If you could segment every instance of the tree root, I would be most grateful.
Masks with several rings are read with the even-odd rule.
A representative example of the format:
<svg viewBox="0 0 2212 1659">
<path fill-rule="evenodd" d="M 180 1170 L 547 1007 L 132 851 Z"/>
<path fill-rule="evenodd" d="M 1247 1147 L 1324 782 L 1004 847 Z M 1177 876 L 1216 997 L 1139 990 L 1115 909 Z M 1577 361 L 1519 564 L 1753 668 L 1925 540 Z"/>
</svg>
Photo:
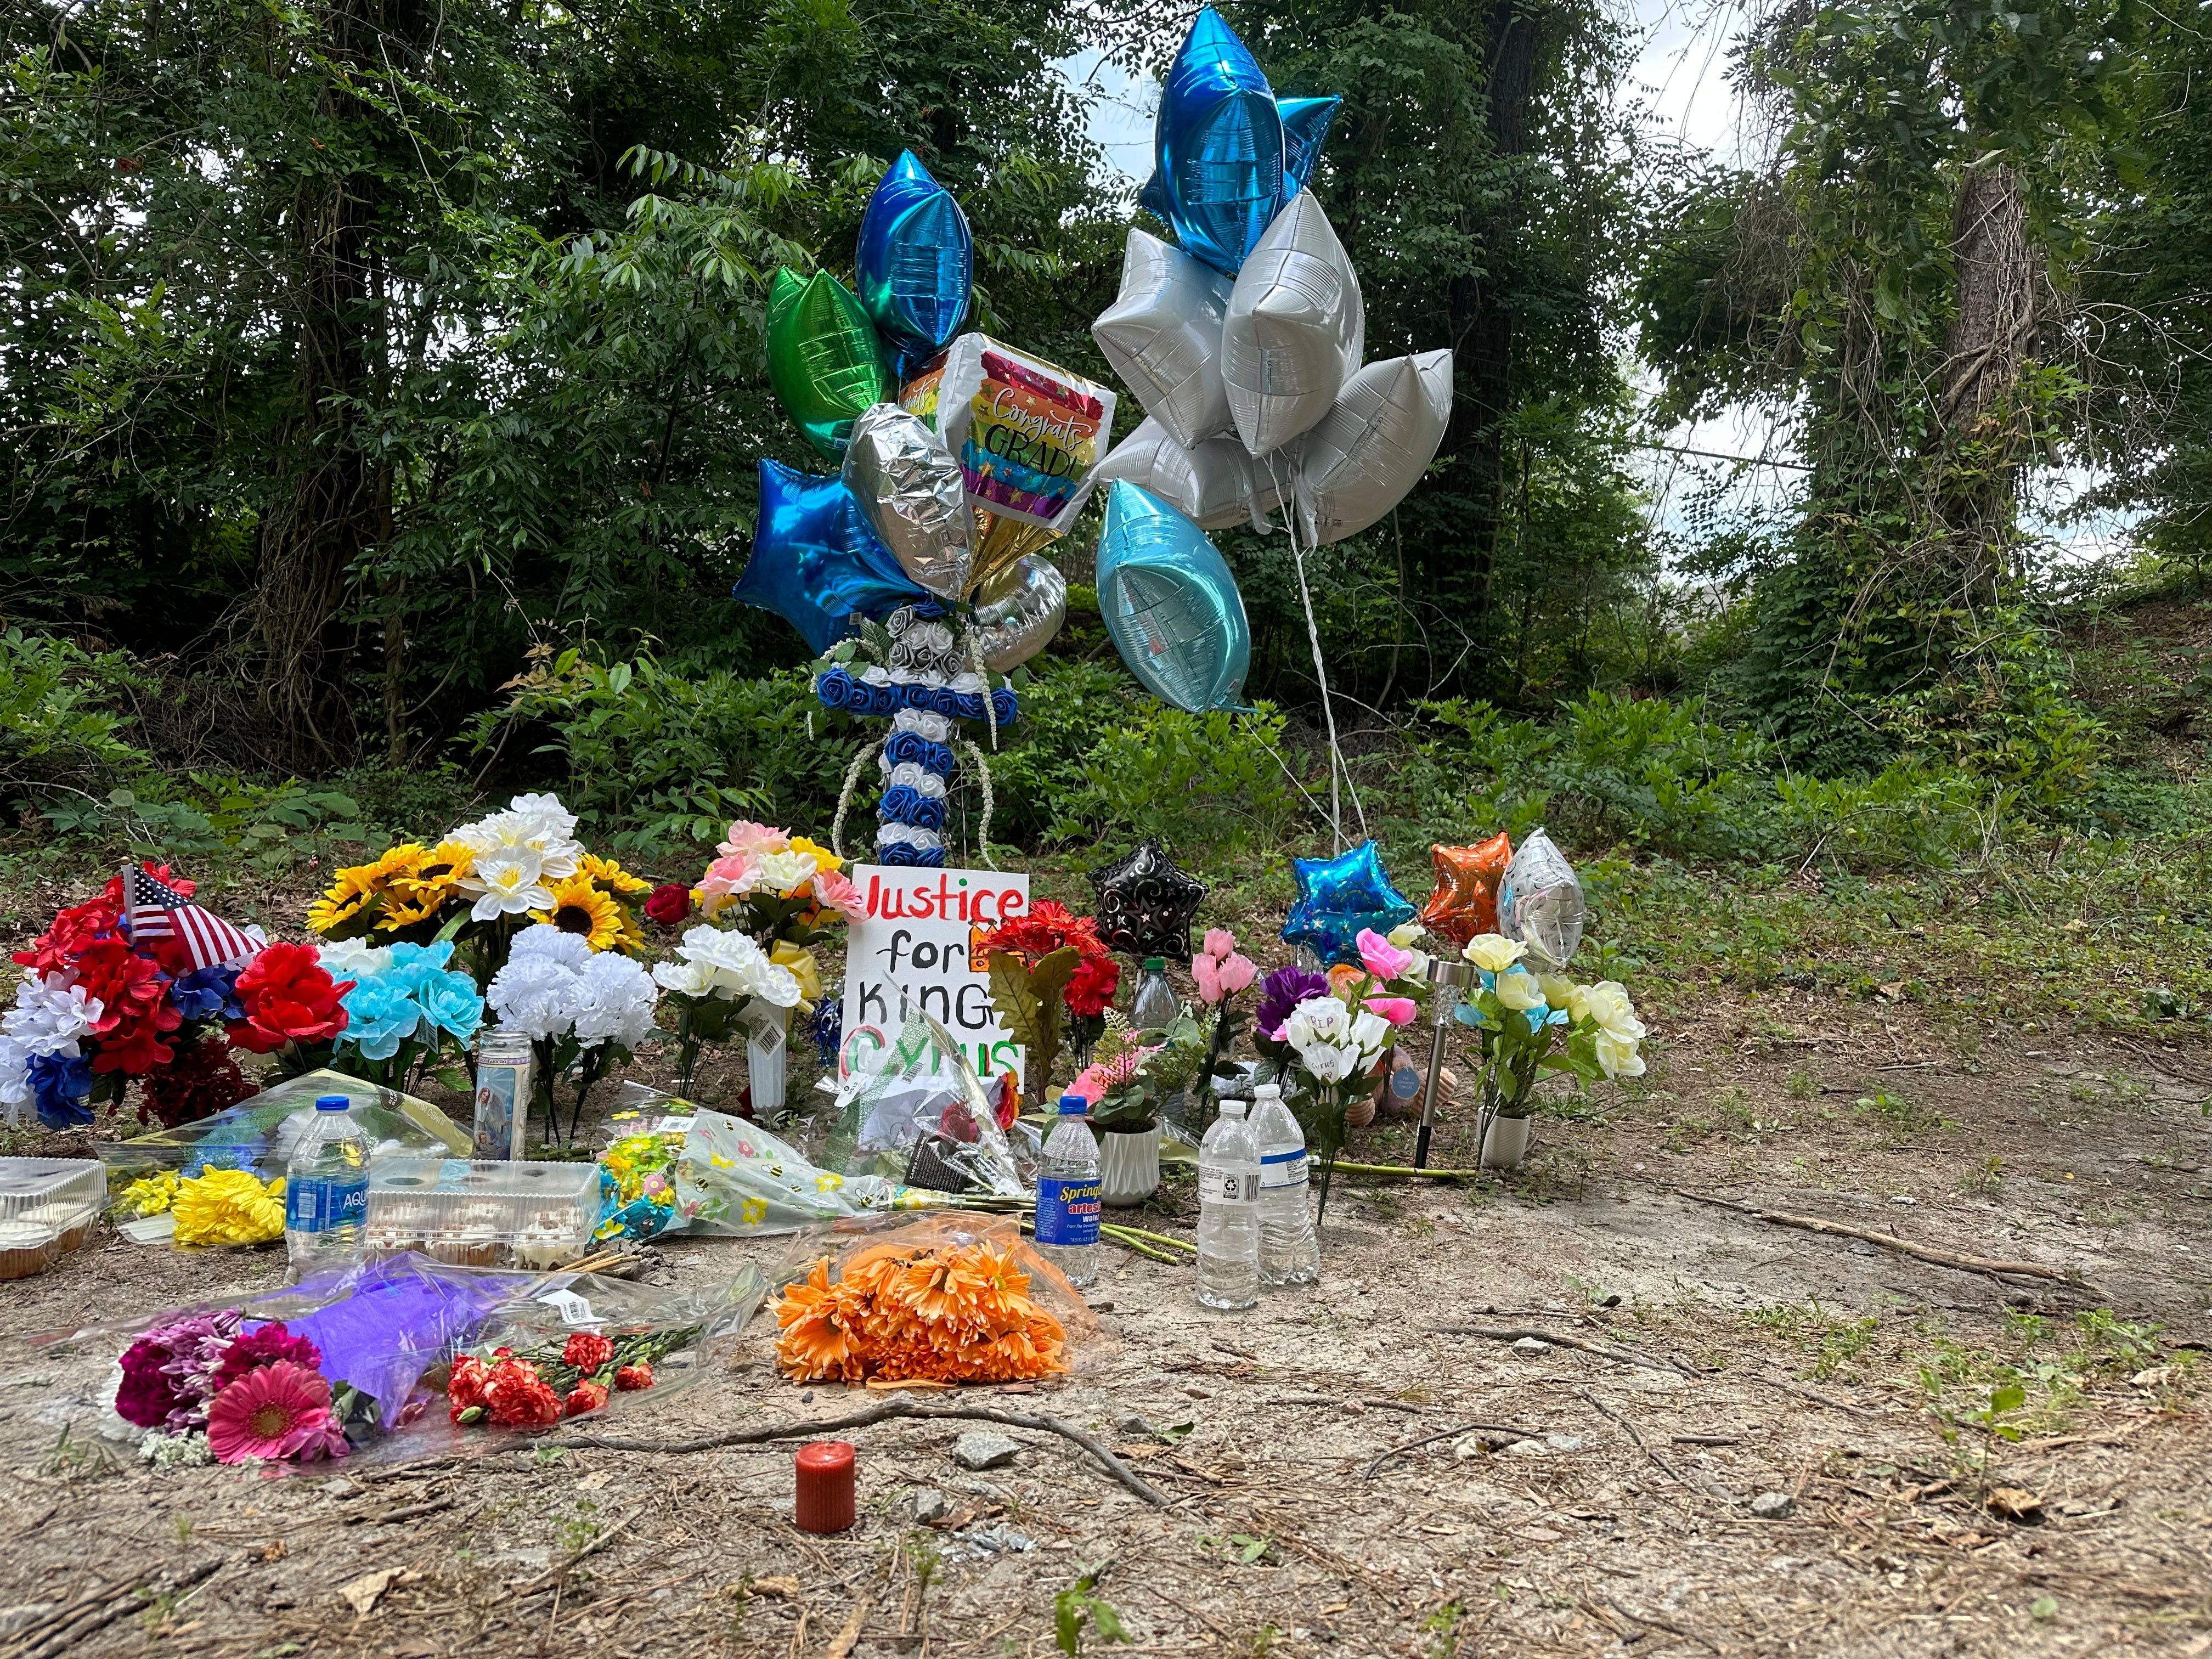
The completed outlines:
<svg viewBox="0 0 2212 1659">
<path fill-rule="evenodd" d="M 927 1407 L 890 1400 L 840 1419 L 763 1425 L 682 1440 L 659 1440 L 586 1436 L 566 1437 L 540 1443 L 573 1448 L 660 1453 L 684 1453 L 842 1432 L 895 1419 L 947 1421 L 976 1420 L 1060 1435 L 1090 1455 L 1129 1491 L 1155 1508 L 1166 1508 L 1170 1500 L 1148 1484 L 1096 1437 L 1061 1419 L 1047 1414 L 1025 1414 L 977 1407 Z"/>
<path fill-rule="evenodd" d="M 2001 1279 L 2022 1277 L 2066 1284 L 2102 1294 L 2100 1289 L 2074 1272 L 2051 1267 L 2039 1263 L 1990 1259 L 1912 1243 L 1893 1235 L 1819 1218 L 1755 1207 L 1723 1198 L 1678 1188 L 1670 1188 L 1676 1195 L 1772 1224 L 1822 1235 L 1848 1237 L 1871 1243 L 1926 1262 Z"/>
</svg>

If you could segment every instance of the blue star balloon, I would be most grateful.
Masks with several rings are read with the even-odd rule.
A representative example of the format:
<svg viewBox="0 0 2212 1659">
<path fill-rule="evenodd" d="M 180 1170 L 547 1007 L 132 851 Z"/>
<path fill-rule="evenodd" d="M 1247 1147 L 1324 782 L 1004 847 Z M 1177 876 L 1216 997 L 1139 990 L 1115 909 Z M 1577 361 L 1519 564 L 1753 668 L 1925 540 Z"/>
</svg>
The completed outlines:
<svg viewBox="0 0 2212 1659">
<path fill-rule="evenodd" d="M 1157 165 L 1139 193 L 1138 204 L 1163 222 L 1172 226 L 1172 207 L 1167 185 L 1164 176 Z"/>
<path fill-rule="evenodd" d="M 1285 202 L 1285 133 L 1272 89 L 1251 54 L 1215 10 L 1200 9 L 1166 77 L 1156 127 L 1156 160 L 1169 197 L 1173 228 L 1184 252 L 1232 276 Z"/>
<path fill-rule="evenodd" d="M 857 501 L 839 478 L 807 476 L 772 459 L 759 462 L 760 507 L 750 556 L 732 594 L 739 601 L 773 611 L 792 623 L 817 655 L 850 630 L 854 613 L 880 620 L 898 607 L 931 597 L 902 572 L 894 556 L 870 531 Z"/>
<path fill-rule="evenodd" d="M 858 297 L 884 341 L 901 356 L 900 378 L 947 344 L 957 332 L 969 301 L 975 250 L 969 225 L 956 198 L 907 150 L 879 181 L 866 208 L 855 254 Z"/>
<path fill-rule="evenodd" d="M 1243 679 L 1249 666 L 1250 631 L 1240 592 L 1224 561 L 1198 526 L 1174 507 L 1126 479 L 1115 479 L 1108 495 L 1105 524 L 1096 557 L 1097 594 L 1106 628 L 1130 671 L 1153 695 L 1189 713 L 1239 708 Z"/>
<path fill-rule="evenodd" d="M 1328 131 L 1343 101 L 1340 96 L 1278 100 L 1278 108 L 1284 129 L 1285 151 L 1284 198 L 1286 202 L 1308 186 L 1317 165 Z"/>
<path fill-rule="evenodd" d="M 1416 918 L 1416 908 L 1395 889 L 1381 863 L 1377 842 L 1370 840 L 1331 859 L 1293 859 L 1297 896 L 1280 937 L 1289 945 L 1307 946 L 1326 964 L 1360 963 L 1357 938 L 1364 929 L 1383 934 Z"/>
</svg>

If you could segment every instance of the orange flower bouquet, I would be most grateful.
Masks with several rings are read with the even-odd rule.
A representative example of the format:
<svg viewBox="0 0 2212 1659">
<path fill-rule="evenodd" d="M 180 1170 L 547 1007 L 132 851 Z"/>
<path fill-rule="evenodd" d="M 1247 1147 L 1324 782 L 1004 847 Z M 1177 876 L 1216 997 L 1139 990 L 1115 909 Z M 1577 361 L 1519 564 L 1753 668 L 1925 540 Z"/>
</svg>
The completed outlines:
<svg viewBox="0 0 2212 1659">
<path fill-rule="evenodd" d="M 1035 1379 L 1066 1372 L 1066 1332 L 1060 1321 L 1034 1301 L 1013 1243 L 997 1249 L 988 1239 L 968 1243 L 886 1243 L 860 1249 L 848 1258 L 834 1284 L 828 1258 L 817 1261 L 805 1279 L 790 1285 L 776 1303 L 778 1363 L 793 1382 L 994 1383 Z"/>
</svg>

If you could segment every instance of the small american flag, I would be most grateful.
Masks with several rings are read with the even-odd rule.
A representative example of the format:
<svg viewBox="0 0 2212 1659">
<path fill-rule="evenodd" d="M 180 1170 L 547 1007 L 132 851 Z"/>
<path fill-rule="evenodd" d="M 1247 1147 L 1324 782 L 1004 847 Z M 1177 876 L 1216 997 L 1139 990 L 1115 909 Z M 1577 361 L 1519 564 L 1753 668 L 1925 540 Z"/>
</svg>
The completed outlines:
<svg viewBox="0 0 2212 1659">
<path fill-rule="evenodd" d="M 246 962 L 264 949 L 262 942 L 199 906 L 137 866 L 126 866 L 123 872 L 132 942 L 161 938 L 179 939 L 193 969 Z"/>
</svg>

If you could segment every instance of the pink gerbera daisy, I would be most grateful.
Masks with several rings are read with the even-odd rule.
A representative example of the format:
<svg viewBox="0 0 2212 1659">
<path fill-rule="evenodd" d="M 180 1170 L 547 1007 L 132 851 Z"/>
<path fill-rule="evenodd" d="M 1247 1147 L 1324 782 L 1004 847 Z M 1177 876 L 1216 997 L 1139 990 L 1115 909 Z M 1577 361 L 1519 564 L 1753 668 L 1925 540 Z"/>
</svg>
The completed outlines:
<svg viewBox="0 0 2212 1659">
<path fill-rule="evenodd" d="M 209 1407 L 208 1430 L 210 1450 L 220 1463 L 235 1463 L 249 1458 L 269 1459 L 331 1454 L 331 1388 L 320 1374 L 286 1360 L 251 1371 L 219 1392 Z"/>
</svg>

